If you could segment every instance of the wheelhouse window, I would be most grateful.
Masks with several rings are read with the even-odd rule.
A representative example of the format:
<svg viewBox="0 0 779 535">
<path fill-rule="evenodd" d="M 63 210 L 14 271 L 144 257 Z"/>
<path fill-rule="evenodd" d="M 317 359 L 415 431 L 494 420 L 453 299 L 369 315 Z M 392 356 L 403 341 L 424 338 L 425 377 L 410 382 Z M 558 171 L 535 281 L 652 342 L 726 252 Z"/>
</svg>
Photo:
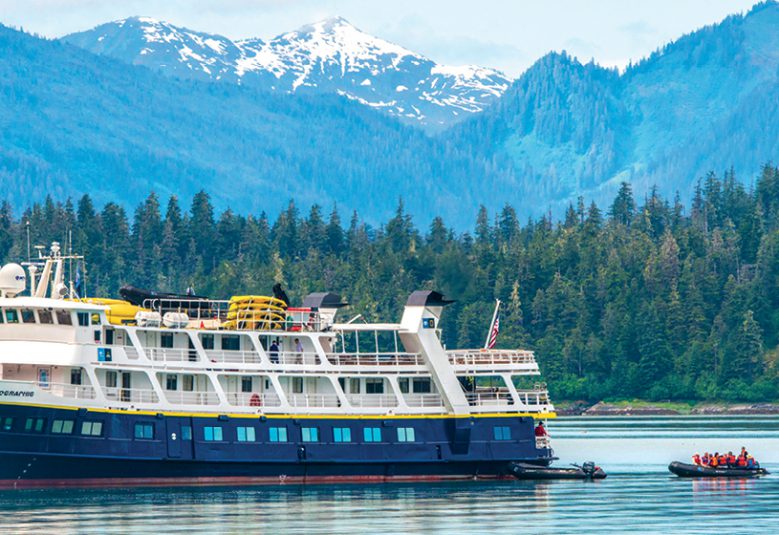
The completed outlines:
<svg viewBox="0 0 779 535">
<path fill-rule="evenodd" d="M 72 325 L 72 317 L 70 311 L 60 309 L 55 311 L 56 320 L 59 325 Z"/>
<path fill-rule="evenodd" d="M 6 417 L 2 419 L 2 427 L 3 431 L 11 431 L 13 427 L 13 417 Z"/>
<path fill-rule="evenodd" d="M 88 312 L 77 312 L 77 318 L 79 326 L 84 327 L 89 326 L 90 324 L 90 316 Z"/>
<path fill-rule="evenodd" d="M 351 428 L 346 427 L 342 428 L 337 427 L 333 429 L 333 438 L 334 442 L 340 443 L 347 442 L 351 442 Z"/>
<path fill-rule="evenodd" d="M 193 440 L 192 439 L 192 427 L 187 425 L 183 425 L 185 426 L 181 426 L 181 436 L 182 440 L 187 441 Z"/>
<path fill-rule="evenodd" d="M 38 314 L 39 322 L 42 324 L 53 324 L 53 315 L 51 309 L 39 309 Z"/>
<path fill-rule="evenodd" d="M 34 309 L 22 309 L 21 314 L 22 322 L 32 324 L 36 323 L 35 314 Z"/>
<path fill-rule="evenodd" d="M 73 432 L 74 424 L 74 420 L 54 420 L 52 423 L 52 428 L 51 432 L 54 434 L 70 434 Z"/>
<path fill-rule="evenodd" d="M 415 442 L 415 429 L 412 427 L 398 427 L 397 430 L 397 437 L 399 442 Z"/>
<path fill-rule="evenodd" d="M 287 427 L 270 427 L 269 430 L 269 438 L 270 442 L 287 442 Z"/>
<path fill-rule="evenodd" d="M 5 317 L 6 323 L 12 324 L 19 323 L 19 318 L 17 310 L 13 309 L 6 309 L 5 312 Z"/>
<path fill-rule="evenodd" d="M 381 428 L 373 427 L 365 427 L 364 430 L 364 442 L 381 442 Z"/>
<path fill-rule="evenodd" d="M 143 439 L 150 440 L 154 438 L 154 424 L 136 423 L 134 427 L 134 437 L 137 439 Z"/>
<path fill-rule="evenodd" d="M 102 431 L 103 423 L 96 421 L 86 421 L 82 423 L 81 434 L 89 436 L 102 436 Z"/>
<path fill-rule="evenodd" d="M 222 427 L 218 426 L 205 426 L 204 429 L 204 441 L 223 441 L 223 432 Z"/>
<path fill-rule="evenodd" d="M 302 427 L 301 432 L 302 442 L 319 442 L 319 429 L 316 427 Z"/>
<path fill-rule="evenodd" d="M 201 338 L 203 349 L 208 350 L 213 350 L 215 346 L 214 345 L 214 335 L 212 334 L 203 334 Z"/>
<path fill-rule="evenodd" d="M 237 427 L 236 431 L 237 433 L 237 440 L 240 442 L 255 442 L 256 438 L 256 433 L 254 427 Z"/>
</svg>

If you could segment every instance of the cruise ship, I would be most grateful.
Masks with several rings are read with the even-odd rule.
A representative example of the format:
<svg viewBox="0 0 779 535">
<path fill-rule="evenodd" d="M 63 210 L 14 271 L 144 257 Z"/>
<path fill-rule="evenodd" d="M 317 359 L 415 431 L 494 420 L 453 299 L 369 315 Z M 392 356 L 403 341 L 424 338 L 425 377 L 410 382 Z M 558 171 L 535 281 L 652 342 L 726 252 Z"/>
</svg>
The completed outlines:
<svg viewBox="0 0 779 535">
<path fill-rule="evenodd" d="M 446 349 L 441 342 L 440 319 L 449 301 L 436 291 L 414 291 L 408 298 L 398 323 L 370 323 L 343 315 L 346 304 L 334 293 L 311 293 L 296 309 L 273 297 L 238 296 L 222 301 L 193 297 L 150 296 L 140 304 L 108 299 L 79 299 L 64 275 L 74 256 L 63 254 L 56 242 L 34 262 L 4 265 L 0 272 L 0 488 L 24 487 L 371 482 L 510 478 L 512 462 L 546 467 L 555 458 L 547 436 L 535 436 L 537 422 L 556 416 L 544 384 L 536 382 L 540 371 L 532 352 L 523 350 Z"/>
</svg>

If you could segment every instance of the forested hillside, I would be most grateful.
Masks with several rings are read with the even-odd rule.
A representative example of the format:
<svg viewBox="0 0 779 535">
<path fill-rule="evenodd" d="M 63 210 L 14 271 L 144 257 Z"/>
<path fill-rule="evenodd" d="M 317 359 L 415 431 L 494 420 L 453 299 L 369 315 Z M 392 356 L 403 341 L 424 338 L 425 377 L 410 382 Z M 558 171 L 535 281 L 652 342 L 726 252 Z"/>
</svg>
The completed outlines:
<svg viewBox="0 0 779 535">
<path fill-rule="evenodd" d="M 356 216 L 348 223 L 316 206 L 303 215 L 292 202 L 274 221 L 262 214 L 243 217 L 228 210 L 217 215 L 207 194 L 198 193 L 187 210 L 175 197 L 161 199 L 152 193 L 130 216 L 115 202 L 97 208 L 87 195 L 74 204 L 48 200 L 15 219 L 9 203 L 0 208 L 0 260 L 23 259 L 26 250 L 25 223 L 29 221 L 34 244 L 65 239 L 72 229 L 74 249 L 87 255 L 87 288 L 89 295 L 114 296 L 123 282 L 177 292 L 192 284 L 199 293 L 222 298 L 235 294 L 268 293 L 273 282 L 283 282 L 295 303 L 310 291 L 337 291 L 367 318 L 397 319 L 408 293 L 417 288 L 437 289 L 458 301 L 446 309 L 443 324 L 446 345 L 480 347 L 488 328 L 494 297 L 505 301 L 498 345 L 506 347 L 526 346 L 536 350 L 546 379 L 556 399 L 626 397 L 684 400 L 699 399 L 779 400 L 779 168 L 765 166 L 753 190 L 746 190 L 731 172 L 721 178 L 711 174 L 698 184 L 690 207 L 651 194 L 638 205 L 626 183 L 609 206 L 571 205 L 560 224 L 544 217 L 521 224 L 516 211 L 508 205 L 494 215 L 482 209 L 471 232 L 456 233 L 441 219 L 414 221 L 400 205 L 395 216 L 379 227 L 371 227 Z"/>
<path fill-rule="evenodd" d="M 771 1 L 756 5 L 748 14 L 730 16 L 720 23 L 703 28 L 678 39 L 621 73 L 590 62 L 585 64 L 565 53 L 551 53 L 539 60 L 515 82 L 495 105 L 446 133 L 453 147 L 472 146 L 476 157 L 498 162 L 512 173 L 524 206 L 551 207 L 554 213 L 562 213 L 566 204 L 579 196 L 605 203 L 616 193 L 622 181 L 630 181 L 640 197 L 656 186 L 661 194 L 672 198 L 678 191 L 685 202 L 693 198 L 696 181 L 711 169 L 734 168 L 740 177 L 750 178 L 766 160 L 775 160 L 779 151 L 779 97 L 779 4 Z"/>
</svg>

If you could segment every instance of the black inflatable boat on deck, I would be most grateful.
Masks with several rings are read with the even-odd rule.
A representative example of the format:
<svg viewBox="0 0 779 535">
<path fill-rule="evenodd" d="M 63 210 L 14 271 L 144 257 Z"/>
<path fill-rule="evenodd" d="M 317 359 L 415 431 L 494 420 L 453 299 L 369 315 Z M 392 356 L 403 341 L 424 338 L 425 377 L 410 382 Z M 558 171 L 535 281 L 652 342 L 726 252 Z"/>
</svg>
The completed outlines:
<svg viewBox="0 0 779 535">
<path fill-rule="evenodd" d="M 566 479 L 584 480 L 603 479 L 608 477 L 604 470 L 590 462 L 586 462 L 582 466 L 574 465 L 569 468 L 560 468 L 546 467 L 522 463 L 512 463 L 510 467 L 510 471 L 517 479 L 524 480 L 543 480 Z"/>
<path fill-rule="evenodd" d="M 668 467 L 669 471 L 680 477 L 692 477 L 696 478 L 707 477 L 729 477 L 733 478 L 758 477 L 770 474 L 765 468 L 759 468 L 753 469 L 733 467 L 717 468 L 692 464 L 678 462 L 674 461 Z"/>
</svg>

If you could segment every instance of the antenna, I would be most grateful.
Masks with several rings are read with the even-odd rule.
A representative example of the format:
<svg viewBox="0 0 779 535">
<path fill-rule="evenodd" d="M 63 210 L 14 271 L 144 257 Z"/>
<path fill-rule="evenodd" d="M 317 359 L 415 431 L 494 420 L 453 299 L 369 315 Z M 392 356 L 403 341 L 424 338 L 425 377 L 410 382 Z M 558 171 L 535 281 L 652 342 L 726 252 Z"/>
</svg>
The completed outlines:
<svg viewBox="0 0 779 535">
<path fill-rule="evenodd" d="M 30 223 L 29 219 L 27 219 L 26 223 L 26 227 L 27 249 L 27 261 L 30 262 L 31 260 L 31 250 L 30 229 Z"/>
</svg>

